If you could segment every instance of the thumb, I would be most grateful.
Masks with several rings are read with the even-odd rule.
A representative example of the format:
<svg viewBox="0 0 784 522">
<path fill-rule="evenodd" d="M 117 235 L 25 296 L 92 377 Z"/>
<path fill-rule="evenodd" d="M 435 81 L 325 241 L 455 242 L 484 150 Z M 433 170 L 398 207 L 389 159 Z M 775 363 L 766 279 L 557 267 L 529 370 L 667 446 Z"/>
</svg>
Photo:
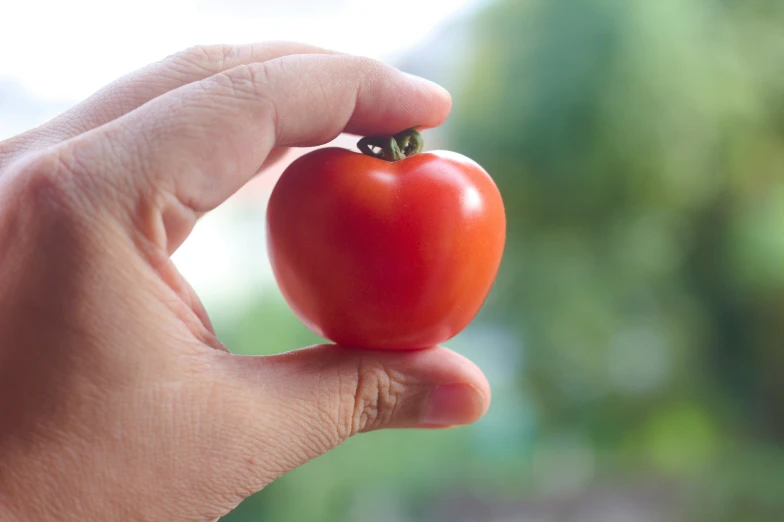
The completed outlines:
<svg viewBox="0 0 784 522">
<path fill-rule="evenodd" d="M 433 428 L 463 425 L 476 421 L 486 412 L 490 401 L 490 387 L 481 370 L 461 355 L 441 347 L 418 351 L 404 352 L 358 350 L 323 345 L 269 357 L 224 356 L 236 392 L 240 386 L 249 411 L 243 431 L 258 451 L 259 489 L 279 476 L 330 450 L 354 434 L 386 428 Z"/>
</svg>

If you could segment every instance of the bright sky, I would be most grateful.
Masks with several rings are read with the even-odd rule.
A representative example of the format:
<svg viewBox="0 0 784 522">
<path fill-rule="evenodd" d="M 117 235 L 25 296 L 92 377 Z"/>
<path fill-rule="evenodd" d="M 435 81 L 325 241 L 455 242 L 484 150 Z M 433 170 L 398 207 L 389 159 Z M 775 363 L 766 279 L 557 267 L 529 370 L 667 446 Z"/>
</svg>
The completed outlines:
<svg viewBox="0 0 784 522">
<path fill-rule="evenodd" d="M 3 2 L 0 38 L 0 76 L 7 75 L 16 78 L 38 98 L 81 99 L 122 74 L 194 44 L 221 43 L 239 43 L 277 39 L 307 42 L 347 52 L 375 57 L 389 56 L 416 44 L 436 25 L 465 8 L 473 0 L 420 0 L 396 3 L 360 0 L 138 0 L 123 2 L 100 0 L 30 0 Z"/>
<path fill-rule="evenodd" d="M 124 2 L 102 0 L 10 0 L 3 2 L 0 38 L 0 79 L 21 85 L 24 104 L 9 94 L 4 107 L 0 89 L 0 139 L 52 118 L 67 104 L 82 99 L 119 76 L 195 44 L 240 43 L 269 40 L 301 41 L 355 54 L 388 59 L 420 43 L 436 26 L 478 2 L 474 0 L 419 0 L 398 3 L 343 0 L 139 0 Z M 263 208 L 249 215 L 240 205 L 226 205 L 204 218 L 173 260 L 209 306 L 211 302 L 240 305 L 243 296 L 250 297 L 271 280 L 264 244 Z"/>
</svg>

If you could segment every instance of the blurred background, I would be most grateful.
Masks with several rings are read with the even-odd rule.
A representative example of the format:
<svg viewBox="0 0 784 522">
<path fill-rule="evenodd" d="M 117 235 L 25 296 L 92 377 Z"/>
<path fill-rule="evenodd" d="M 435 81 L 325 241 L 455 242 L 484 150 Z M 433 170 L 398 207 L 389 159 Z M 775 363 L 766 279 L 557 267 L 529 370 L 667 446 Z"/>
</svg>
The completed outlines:
<svg viewBox="0 0 784 522">
<path fill-rule="evenodd" d="M 121 74 L 196 43 L 238 43 L 272 39 L 297 40 L 376 57 L 445 85 L 454 95 L 454 110 L 445 127 L 424 134 L 428 148 L 455 149 L 484 165 L 500 186 L 508 214 L 508 245 L 497 284 L 476 322 L 447 345 L 475 360 L 487 373 L 495 394 L 488 416 L 474 426 L 443 432 L 396 432 L 365 434 L 277 481 L 241 505 L 225 521 L 526 522 L 777 522 L 784 520 L 784 24 L 784 2 L 777 0 L 432 0 L 386 5 L 351 0 L 315 1 L 176 0 L 124 3 L 75 0 L 67 2 L 15 2 L 2 8 L 0 71 L 0 140 L 43 122 Z M 174 258 L 203 299 L 226 346 L 241 353 L 275 353 L 318 342 L 287 309 L 273 281 L 264 250 L 264 210 L 278 170 L 263 176 L 205 219 Z"/>
</svg>

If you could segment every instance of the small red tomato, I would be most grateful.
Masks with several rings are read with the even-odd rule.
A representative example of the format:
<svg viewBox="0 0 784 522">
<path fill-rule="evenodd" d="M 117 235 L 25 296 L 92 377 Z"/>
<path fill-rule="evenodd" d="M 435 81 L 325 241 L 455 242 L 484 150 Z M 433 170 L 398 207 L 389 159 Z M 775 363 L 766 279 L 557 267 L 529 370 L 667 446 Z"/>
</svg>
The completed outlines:
<svg viewBox="0 0 784 522">
<path fill-rule="evenodd" d="M 454 152 L 421 152 L 421 136 L 411 129 L 389 139 L 367 138 L 360 141 L 361 154 L 340 148 L 322 148 L 298 158 L 286 169 L 273 190 L 267 212 L 267 242 L 273 271 L 284 298 L 300 320 L 314 332 L 343 346 L 376 349 L 420 349 L 434 346 L 456 336 L 475 317 L 491 289 L 501 261 L 505 239 L 505 215 L 501 195 L 489 175 L 476 163 Z"/>
</svg>

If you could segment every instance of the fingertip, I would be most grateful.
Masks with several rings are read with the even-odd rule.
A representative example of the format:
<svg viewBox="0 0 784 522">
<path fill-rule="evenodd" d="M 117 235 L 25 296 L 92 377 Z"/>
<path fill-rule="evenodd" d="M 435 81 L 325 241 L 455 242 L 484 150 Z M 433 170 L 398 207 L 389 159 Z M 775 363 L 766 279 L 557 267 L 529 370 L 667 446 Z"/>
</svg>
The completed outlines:
<svg viewBox="0 0 784 522">
<path fill-rule="evenodd" d="M 441 385 L 434 389 L 430 394 L 424 416 L 418 427 L 425 428 L 438 428 L 460 426 L 470 424 L 480 419 L 488 409 L 483 393 L 471 385 L 463 383 Z"/>
<path fill-rule="evenodd" d="M 412 106 L 412 112 L 418 115 L 411 114 L 412 119 L 419 118 L 416 126 L 421 130 L 431 129 L 437 127 L 445 122 L 452 109 L 452 95 L 442 86 L 432 81 L 425 78 L 404 72 L 403 75 L 406 79 L 414 88 L 418 102 Z"/>
<path fill-rule="evenodd" d="M 411 127 L 426 130 L 440 126 L 447 118 L 451 110 L 452 102 L 451 94 L 442 86 L 428 79 L 403 71 L 385 63 L 369 59 L 358 59 L 354 62 L 360 77 L 358 93 L 353 113 L 344 131 L 365 136 L 395 134 Z"/>
<path fill-rule="evenodd" d="M 470 419 L 466 424 L 478 421 L 486 414 L 490 406 L 492 398 L 492 391 L 491 386 L 485 374 L 474 362 L 462 355 L 452 352 L 462 360 L 461 364 L 464 368 L 465 384 L 471 387 L 477 395 L 476 407 L 471 411 L 473 416 L 469 415 Z"/>
<path fill-rule="evenodd" d="M 425 100 L 427 105 L 426 116 L 425 120 L 420 122 L 419 128 L 423 130 L 437 127 L 444 123 L 451 111 L 452 105 L 452 97 L 450 92 L 445 88 L 439 84 L 423 77 L 403 72 L 404 77 L 410 82 L 418 88 L 420 98 Z"/>
<path fill-rule="evenodd" d="M 440 346 L 410 353 L 402 356 L 406 361 L 399 366 L 409 375 L 416 375 L 424 382 L 431 382 L 432 388 L 423 415 L 416 427 L 421 428 L 441 428 L 462 426 L 476 422 L 484 416 L 489 408 L 491 400 L 491 388 L 488 380 L 483 371 L 472 361 L 466 357 L 445 347 Z"/>
<path fill-rule="evenodd" d="M 439 385 L 431 393 L 425 415 L 419 427 L 430 428 L 457 427 L 471 424 L 481 419 L 489 409 L 492 394 L 490 385 L 484 373 L 474 362 L 462 355 L 442 347 L 453 359 L 450 365 L 453 369 L 455 379 L 452 383 Z"/>
</svg>

